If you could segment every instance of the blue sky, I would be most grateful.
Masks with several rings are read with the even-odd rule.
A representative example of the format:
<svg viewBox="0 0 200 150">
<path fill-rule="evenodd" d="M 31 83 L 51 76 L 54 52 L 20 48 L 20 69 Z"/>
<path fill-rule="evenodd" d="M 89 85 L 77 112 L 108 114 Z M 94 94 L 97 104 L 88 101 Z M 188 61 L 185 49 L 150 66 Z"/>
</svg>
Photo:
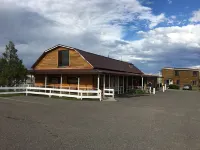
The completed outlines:
<svg viewBox="0 0 200 150">
<path fill-rule="evenodd" d="M 157 73 L 163 67 L 200 67 L 200 16 L 200 2 L 197 0 L 108 0 L 85 0 L 81 1 L 77 0 L 70 0 L 66 1 L 60 0 L 48 0 L 44 1 L 36 0 L 0 0 L 0 52 L 4 52 L 5 46 L 9 40 L 14 41 L 19 52 L 19 55 L 23 60 L 27 67 L 30 67 L 43 51 L 55 45 L 60 44 L 71 46 L 102 55 L 120 59 L 133 63 L 144 72 L 149 73 Z"/>
</svg>

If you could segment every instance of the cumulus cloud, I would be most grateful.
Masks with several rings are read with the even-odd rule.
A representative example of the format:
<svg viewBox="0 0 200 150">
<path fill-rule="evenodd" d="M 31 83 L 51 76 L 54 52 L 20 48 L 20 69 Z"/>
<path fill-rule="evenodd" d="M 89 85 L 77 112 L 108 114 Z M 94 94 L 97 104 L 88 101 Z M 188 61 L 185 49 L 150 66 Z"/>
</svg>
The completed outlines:
<svg viewBox="0 0 200 150">
<path fill-rule="evenodd" d="M 153 68 L 157 68 L 158 69 L 164 66 L 170 66 L 175 67 L 175 65 L 181 67 L 190 66 L 199 64 L 200 60 L 199 61 L 200 55 L 200 36 L 199 38 L 200 30 L 200 25 L 186 25 L 188 26 L 177 27 L 179 26 L 167 27 L 162 27 L 151 30 L 147 32 L 141 31 L 137 33 L 141 36 L 141 39 L 136 41 L 129 42 L 129 43 L 118 48 L 118 53 L 124 56 L 124 58 L 141 66 L 141 68 L 149 71 Z M 134 58 L 135 57 L 139 58 L 140 61 Z M 151 68 L 148 70 L 148 66 Z"/>
<path fill-rule="evenodd" d="M 61 0 L 28 0 L 8 0 L 4 1 L 0 0 L 0 53 L 4 50 L 3 46 L 10 40 L 14 41 L 19 51 L 20 56 L 29 67 L 44 50 L 57 44 L 62 44 L 85 50 L 99 54 L 131 62 L 146 72 L 156 72 L 162 67 L 167 65 L 168 66 L 175 64 L 180 66 L 187 64 L 191 66 L 196 65 L 199 55 L 199 50 L 200 40 L 198 36 L 200 31 L 199 25 L 189 25 L 181 27 L 170 27 L 156 28 L 156 26 L 162 22 L 176 19 L 175 15 L 167 19 L 164 13 L 157 15 L 153 15 L 151 8 L 142 5 L 136 0 L 95 0 L 91 1 L 87 0 L 83 1 L 75 0 L 69 0 L 65 1 Z M 139 29 L 137 25 L 132 23 L 140 21 L 145 21 L 142 22 L 152 30 L 146 32 L 142 31 L 136 33 L 141 39 L 133 41 L 127 41 L 123 39 L 126 25 L 131 25 L 129 33 Z"/>
<path fill-rule="evenodd" d="M 193 12 L 192 17 L 190 19 L 191 22 L 200 22 L 200 9 L 198 10 Z"/>
<path fill-rule="evenodd" d="M 86 0 L 87 1 L 71 0 L 66 1 L 60 0 L 29 0 L 31 1 L 23 0 L 10 0 L 4 1 L 0 0 L 0 26 L 1 24 L 0 33 L 1 31 L 0 40 L 0 45 L 4 44 L 9 40 L 13 40 L 19 50 L 20 55 L 29 66 L 45 49 L 59 43 L 68 45 L 74 47 L 83 49 L 104 55 L 106 55 L 121 44 L 122 38 L 124 34 L 124 27 L 126 24 L 140 20 L 148 20 L 147 25 L 151 28 L 162 22 L 164 17 L 163 14 L 157 16 L 152 14 L 151 8 L 143 6 L 136 0 L 109 0 L 111 1 L 103 0 L 92 0 L 94 1 Z M 137 27 L 132 26 L 132 30 L 136 29 Z M 0 51 L 4 51 L 1 48 Z"/>
</svg>

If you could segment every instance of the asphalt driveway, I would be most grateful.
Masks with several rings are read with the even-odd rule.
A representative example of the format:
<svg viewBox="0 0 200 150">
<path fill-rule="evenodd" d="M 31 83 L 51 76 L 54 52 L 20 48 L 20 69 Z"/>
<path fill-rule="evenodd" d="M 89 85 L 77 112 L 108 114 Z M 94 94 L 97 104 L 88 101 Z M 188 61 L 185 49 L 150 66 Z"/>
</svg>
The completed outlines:
<svg viewBox="0 0 200 150">
<path fill-rule="evenodd" d="M 63 149 L 72 150 L 134 150 L 132 149 L 141 150 L 187 150 L 185 149 L 195 150 L 200 149 L 200 92 L 178 91 L 169 91 L 165 93 L 159 93 L 155 95 L 129 98 L 120 98 L 118 102 L 81 101 L 73 101 L 35 97 L 31 96 L 25 97 L 26 96 L 4 98 L 0 98 L 0 149 L 4 150 L 20 149 L 18 150 L 26 149 L 30 150 L 45 149 L 59 150 Z"/>
</svg>

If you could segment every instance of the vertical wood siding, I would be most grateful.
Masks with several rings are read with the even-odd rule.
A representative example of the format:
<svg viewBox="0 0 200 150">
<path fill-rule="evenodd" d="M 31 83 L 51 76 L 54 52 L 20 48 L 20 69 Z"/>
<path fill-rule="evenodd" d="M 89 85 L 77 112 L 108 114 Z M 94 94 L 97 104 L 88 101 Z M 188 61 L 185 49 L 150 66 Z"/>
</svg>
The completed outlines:
<svg viewBox="0 0 200 150">
<path fill-rule="evenodd" d="M 93 68 L 79 53 L 74 50 L 69 49 L 61 47 L 58 47 L 53 50 L 46 53 L 46 54 L 40 61 L 33 69 L 39 70 L 40 69 L 58 69 L 58 51 L 63 50 L 69 50 L 69 66 L 66 66 L 65 69 L 91 69 Z M 61 68 L 59 69 L 63 69 L 65 68 Z"/>
</svg>

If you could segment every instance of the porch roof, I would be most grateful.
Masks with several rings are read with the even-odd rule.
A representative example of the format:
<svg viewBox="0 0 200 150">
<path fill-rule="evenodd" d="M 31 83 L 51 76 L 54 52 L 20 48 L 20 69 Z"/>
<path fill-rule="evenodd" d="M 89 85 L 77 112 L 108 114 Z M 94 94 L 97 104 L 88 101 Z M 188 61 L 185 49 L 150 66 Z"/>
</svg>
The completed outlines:
<svg viewBox="0 0 200 150">
<path fill-rule="evenodd" d="M 29 70 L 29 73 L 34 74 L 77 74 L 75 75 L 80 74 L 111 74 L 116 75 L 133 76 L 150 77 L 160 77 L 158 76 L 153 75 L 137 74 L 129 72 L 124 72 L 108 70 L 98 69 L 43 69 L 41 70 Z"/>
</svg>

